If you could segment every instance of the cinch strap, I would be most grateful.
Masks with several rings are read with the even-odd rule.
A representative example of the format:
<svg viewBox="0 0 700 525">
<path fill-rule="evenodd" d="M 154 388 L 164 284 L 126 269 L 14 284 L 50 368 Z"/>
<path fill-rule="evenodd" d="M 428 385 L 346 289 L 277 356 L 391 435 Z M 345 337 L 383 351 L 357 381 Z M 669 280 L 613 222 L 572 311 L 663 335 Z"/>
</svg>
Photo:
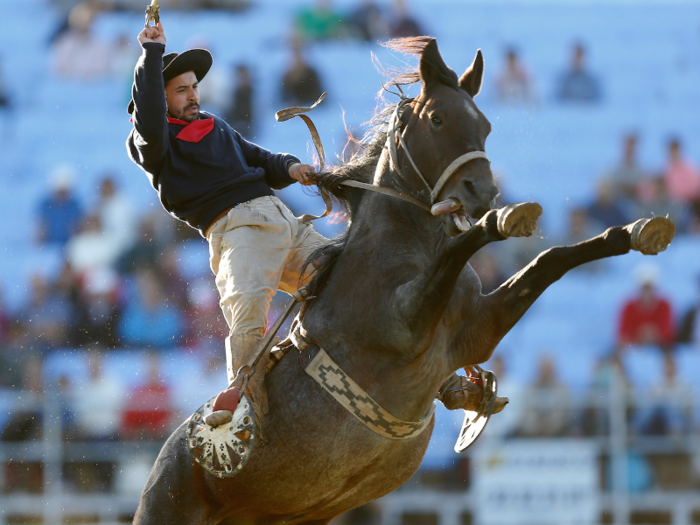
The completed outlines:
<svg viewBox="0 0 700 525">
<path fill-rule="evenodd" d="M 385 410 L 358 385 L 320 348 L 316 356 L 305 368 L 305 372 L 327 391 L 337 401 L 362 423 L 377 434 L 392 440 L 401 440 L 408 439 L 418 436 L 432 421 L 435 407 L 433 403 L 427 414 L 416 422 L 406 422 L 396 418 Z"/>
</svg>

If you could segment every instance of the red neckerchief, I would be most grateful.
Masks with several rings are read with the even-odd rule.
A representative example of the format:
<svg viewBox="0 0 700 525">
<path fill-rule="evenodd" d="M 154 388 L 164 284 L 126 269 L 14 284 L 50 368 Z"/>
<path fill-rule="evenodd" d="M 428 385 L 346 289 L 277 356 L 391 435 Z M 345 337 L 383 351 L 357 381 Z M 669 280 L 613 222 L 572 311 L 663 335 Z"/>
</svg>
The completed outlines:
<svg viewBox="0 0 700 525">
<path fill-rule="evenodd" d="M 214 121 L 213 117 L 206 119 L 199 119 L 188 122 L 177 119 L 171 117 L 167 117 L 168 123 L 184 126 L 182 130 L 177 134 L 175 138 L 188 142 L 197 143 L 214 129 Z"/>
</svg>

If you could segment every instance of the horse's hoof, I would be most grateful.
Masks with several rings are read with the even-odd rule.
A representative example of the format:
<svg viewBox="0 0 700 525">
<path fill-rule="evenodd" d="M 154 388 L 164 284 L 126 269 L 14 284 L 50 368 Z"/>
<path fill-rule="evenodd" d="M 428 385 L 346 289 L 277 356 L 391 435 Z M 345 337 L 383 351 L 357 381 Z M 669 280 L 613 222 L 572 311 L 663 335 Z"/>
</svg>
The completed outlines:
<svg viewBox="0 0 700 525">
<path fill-rule="evenodd" d="M 632 225 L 631 238 L 631 246 L 633 250 L 638 251 L 645 255 L 655 255 L 665 250 L 671 242 L 675 234 L 675 224 L 669 219 L 665 217 L 656 217 L 649 219 L 641 219 L 637 221 Z"/>
<path fill-rule="evenodd" d="M 507 397 L 501 396 L 497 396 L 494 407 L 493 414 L 497 414 L 503 410 L 509 402 L 509 398 Z"/>
<path fill-rule="evenodd" d="M 229 410 L 218 410 L 208 415 L 204 418 L 204 422 L 208 425 L 215 428 L 224 424 L 229 423 L 232 419 L 233 413 Z"/>
<path fill-rule="evenodd" d="M 498 211 L 497 225 L 499 234 L 506 238 L 513 237 L 530 237 L 536 228 L 538 219 L 542 213 L 542 208 L 538 203 L 532 202 L 507 205 Z"/>
</svg>

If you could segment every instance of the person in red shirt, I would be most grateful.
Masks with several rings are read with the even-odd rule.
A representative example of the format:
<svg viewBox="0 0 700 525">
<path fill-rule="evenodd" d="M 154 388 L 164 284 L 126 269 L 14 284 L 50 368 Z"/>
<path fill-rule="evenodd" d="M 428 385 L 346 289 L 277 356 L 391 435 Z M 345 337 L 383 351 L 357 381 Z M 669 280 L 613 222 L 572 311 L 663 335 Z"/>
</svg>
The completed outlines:
<svg viewBox="0 0 700 525">
<path fill-rule="evenodd" d="M 619 326 L 618 341 L 619 346 L 624 347 L 630 345 L 657 345 L 664 349 L 668 349 L 674 341 L 674 332 L 672 308 L 667 300 L 657 295 L 655 286 L 657 277 L 657 271 L 655 267 L 649 266 L 638 267 L 640 290 L 638 296 L 628 301 L 623 308 Z"/>
<path fill-rule="evenodd" d="M 158 356 L 154 354 L 149 356 L 148 369 L 148 376 L 145 382 L 134 389 L 130 396 L 123 414 L 120 432 L 121 437 L 127 439 L 164 439 L 170 432 L 174 409 L 170 387 L 159 379 L 158 368 Z"/>
</svg>

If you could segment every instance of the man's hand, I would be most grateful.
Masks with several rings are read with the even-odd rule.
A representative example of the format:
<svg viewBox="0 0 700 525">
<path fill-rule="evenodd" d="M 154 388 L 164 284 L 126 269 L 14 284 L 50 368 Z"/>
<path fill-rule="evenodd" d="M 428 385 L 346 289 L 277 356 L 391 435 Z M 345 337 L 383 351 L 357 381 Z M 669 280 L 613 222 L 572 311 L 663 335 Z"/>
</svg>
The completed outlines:
<svg viewBox="0 0 700 525">
<path fill-rule="evenodd" d="M 163 27 L 161 22 L 157 22 L 154 26 L 150 26 L 146 27 L 140 32 L 138 36 L 138 40 L 142 45 L 149 42 L 155 42 L 160 43 L 165 45 L 166 39 Z"/>
<path fill-rule="evenodd" d="M 298 181 L 303 185 L 313 185 L 315 182 L 315 170 L 313 166 L 306 164 L 295 163 L 289 166 L 289 173 L 290 177 Z"/>
</svg>

